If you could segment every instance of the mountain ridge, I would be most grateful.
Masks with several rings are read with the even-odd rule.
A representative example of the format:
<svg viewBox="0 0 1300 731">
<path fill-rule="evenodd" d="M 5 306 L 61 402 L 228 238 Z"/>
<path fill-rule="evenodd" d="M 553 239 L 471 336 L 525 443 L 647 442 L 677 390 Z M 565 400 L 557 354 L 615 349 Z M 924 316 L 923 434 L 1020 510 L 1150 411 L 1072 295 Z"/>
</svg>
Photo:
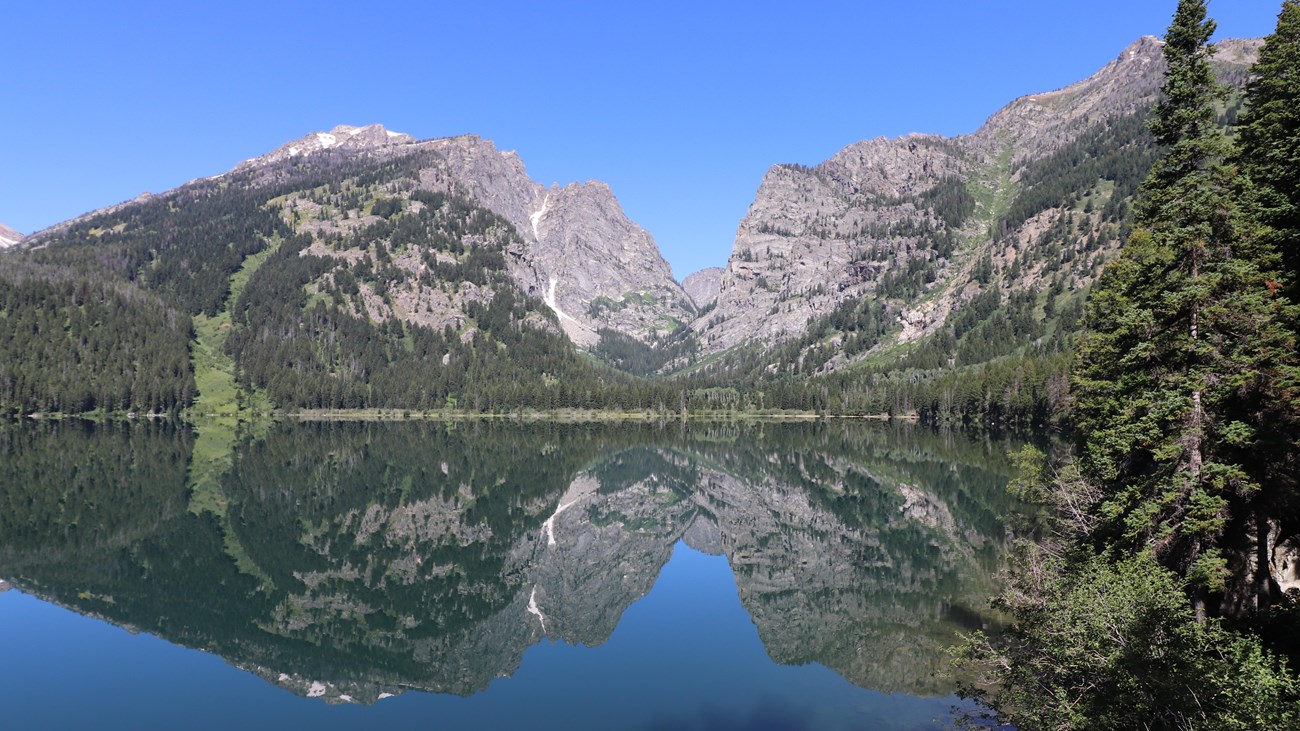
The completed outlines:
<svg viewBox="0 0 1300 731">
<path fill-rule="evenodd" d="M 230 172 L 273 163 L 327 149 L 360 150 L 415 143 L 417 139 L 413 136 L 388 130 L 380 123 L 361 126 L 337 125 L 328 132 L 313 132 L 298 139 L 284 144 L 269 152 L 244 161 L 235 166 Z"/>
<path fill-rule="evenodd" d="M 1020 96 L 995 112 L 974 132 L 950 138 L 920 133 L 854 142 L 816 166 L 776 165 L 766 173 L 742 222 L 722 278 L 716 309 L 691 325 L 705 353 L 718 354 L 755 343 L 777 344 L 802 338 L 850 301 L 874 301 L 888 308 L 893 325 L 865 350 L 823 362 L 831 369 L 939 333 L 972 298 L 996 284 L 1006 297 L 1015 292 L 1040 292 L 1051 285 L 1042 277 L 1060 270 L 1026 269 L 1058 220 L 1070 219 L 1074 238 L 1053 234 L 1065 246 L 1090 237 L 1102 239 L 1068 273 L 1077 287 L 1086 287 L 1125 234 L 1122 219 L 1045 205 L 1018 222 L 1007 217 L 1040 183 L 1026 176 L 1034 164 L 1100 134 L 1099 130 L 1128 121 L 1136 136 L 1112 144 L 1146 146 L 1144 125 L 1130 122 L 1148 113 L 1163 77 L 1162 41 L 1146 35 L 1128 46 L 1117 57 L 1087 78 L 1056 90 Z M 1223 40 L 1218 68 L 1221 79 L 1240 87 L 1261 40 Z M 1096 206 L 1109 205 L 1112 184 L 1102 175 L 1070 193 L 1086 196 Z M 1081 219 L 1087 216 L 1093 224 L 1085 235 Z M 1120 199 L 1133 193 L 1126 188 L 1113 196 Z M 816 345 L 809 342 L 799 360 Z"/>
<path fill-rule="evenodd" d="M 597 180 L 547 188 L 529 177 L 518 153 L 498 151 L 492 141 L 473 135 L 422 140 L 373 124 L 359 127 L 340 125 L 327 132 L 312 132 L 214 176 L 192 180 L 176 190 L 215 180 L 228 181 L 236 174 L 251 176 L 249 184 L 257 188 L 274 183 L 287 167 L 313 155 L 358 156 L 381 163 L 409 155 L 432 152 L 442 159 L 414 173 L 414 188 L 467 195 L 512 223 L 526 244 L 510 260 L 511 275 L 525 293 L 541 298 L 560 319 L 561 328 L 575 344 L 592 348 L 599 340 L 598 330 L 607 327 L 641 340 L 667 333 L 695 316 L 694 304 L 673 278 L 671 270 L 649 233 L 628 218 L 608 185 Z M 143 194 L 134 199 L 99 209 L 39 231 L 23 241 L 26 248 L 39 248 L 76 225 L 97 216 L 115 215 L 155 198 L 155 194 Z"/>
</svg>

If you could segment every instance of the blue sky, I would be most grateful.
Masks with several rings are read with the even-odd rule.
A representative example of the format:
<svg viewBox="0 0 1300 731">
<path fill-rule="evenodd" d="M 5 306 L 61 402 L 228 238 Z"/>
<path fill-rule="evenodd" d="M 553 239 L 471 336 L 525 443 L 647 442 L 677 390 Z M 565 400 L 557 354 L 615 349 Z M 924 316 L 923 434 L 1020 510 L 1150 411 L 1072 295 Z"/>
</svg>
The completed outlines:
<svg viewBox="0 0 1300 731">
<path fill-rule="evenodd" d="M 616 2 L 440 2 L 60 2 L 6 2 L 0 15 L 0 221 L 27 233 L 92 209 L 217 173 L 310 131 L 377 122 L 424 139 L 473 132 L 519 152 L 533 178 L 545 182 L 608 181 L 630 216 L 653 233 L 678 276 L 727 261 L 736 227 L 768 166 L 784 162 L 815 164 L 856 140 L 911 132 L 966 133 L 1014 97 L 1064 86 L 1091 74 L 1141 35 L 1162 35 L 1177 3 L 1173 0 L 1024 1 L 798 2 Z M 1221 37 L 1254 37 L 1271 32 L 1281 0 L 1211 0 Z"/>
</svg>

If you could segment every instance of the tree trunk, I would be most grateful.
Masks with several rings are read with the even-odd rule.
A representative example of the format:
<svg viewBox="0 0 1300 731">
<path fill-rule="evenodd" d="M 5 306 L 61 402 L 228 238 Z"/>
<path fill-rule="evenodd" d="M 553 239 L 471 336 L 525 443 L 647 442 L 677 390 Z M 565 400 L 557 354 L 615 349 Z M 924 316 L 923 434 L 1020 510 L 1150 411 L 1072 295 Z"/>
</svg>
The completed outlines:
<svg viewBox="0 0 1300 731">
<path fill-rule="evenodd" d="M 1271 551 L 1270 541 L 1271 529 L 1269 521 L 1263 508 L 1258 506 L 1255 510 L 1256 544 L 1256 603 L 1258 611 L 1266 611 L 1271 607 L 1272 599 Z"/>
<path fill-rule="evenodd" d="M 1199 482 L 1203 463 L 1202 447 L 1204 431 L 1204 410 L 1202 400 L 1202 390 L 1198 382 L 1192 393 L 1192 409 L 1189 419 L 1189 432 L 1187 441 L 1189 469 L 1193 482 Z M 1199 338 L 1199 303 L 1192 303 L 1190 315 L 1190 339 L 1194 348 Z M 1199 277 L 1199 260 L 1200 246 L 1193 251 L 1191 274 L 1193 280 Z"/>
<path fill-rule="evenodd" d="M 1188 459 L 1189 469 L 1193 482 L 1200 482 L 1203 461 L 1202 448 L 1204 423 L 1204 411 L 1202 403 L 1202 391 L 1198 388 L 1192 392 L 1192 411 L 1189 419 L 1188 452 Z"/>
</svg>

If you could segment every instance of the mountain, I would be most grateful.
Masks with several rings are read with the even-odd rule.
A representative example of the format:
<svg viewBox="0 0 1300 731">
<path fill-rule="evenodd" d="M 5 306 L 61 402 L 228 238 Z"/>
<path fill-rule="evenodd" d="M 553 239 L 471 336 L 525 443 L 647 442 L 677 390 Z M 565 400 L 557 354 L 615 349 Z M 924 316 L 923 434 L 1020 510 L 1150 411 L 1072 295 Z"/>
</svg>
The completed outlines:
<svg viewBox="0 0 1300 731">
<path fill-rule="evenodd" d="M 696 311 L 689 297 L 673 279 L 672 272 L 649 233 L 629 220 L 608 186 L 601 182 L 545 187 L 529 178 L 517 153 L 498 151 L 491 142 L 472 135 L 424 143 L 445 159 L 452 177 L 464 192 L 512 223 L 528 243 L 528 258 L 514 271 L 516 279 L 527 292 L 541 297 L 556 312 L 566 333 L 579 345 L 595 345 L 600 328 L 610 328 L 643 341 L 656 334 L 665 334 L 693 318 Z"/>
<path fill-rule="evenodd" d="M 703 308 L 707 307 L 716 301 L 720 288 L 722 276 L 725 270 L 719 267 L 709 267 L 696 272 L 686 277 L 682 283 L 682 287 L 698 308 Z"/>
<path fill-rule="evenodd" d="M 498 151 L 492 142 L 473 135 L 417 142 L 413 137 L 385 130 L 380 124 L 361 127 L 340 126 L 327 133 L 313 133 L 236 167 L 235 172 L 273 164 L 326 150 L 363 151 L 380 160 L 415 154 L 428 154 L 432 160 L 411 172 L 412 188 L 461 194 L 508 221 L 525 243 L 511 258 L 510 273 L 522 291 L 542 299 L 556 315 L 564 332 L 578 345 L 595 346 L 600 328 L 609 328 L 641 340 L 671 331 L 694 316 L 694 305 L 674 280 L 651 235 L 628 219 L 608 185 L 597 181 L 548 188 L 530 178 L 517 153 Z"/>
<path fill-rule="evenodd" d="M 522 291 L 542 299 L 558 318 L 562 329 L 574 342 L 588 347 L 597 344 L 599 329 L 608 328 L 641 340 L 667 333 L 695 316 L 695 307 L 674 280 L 651 235 L 628 219 L 608 186 L 599 182 L 546 187 L 529 178 L 521 160 L 514 152 L 499 152 L 491 142 L 474 136 L 423 141 L 376 124 L 360 127 L 340 125 L 327 132 L 315 132 L 241 163 L 227 173 L 187 184 L 184 188 L 201 187 L 215 180 L 260 191 L 283 186 L 294 173 L 310 163 L 321 182 L 336 188 L 326 171 L 332 166 L 349 165 L 353 174 L 367 165 L 403 169 L 381 190 L 377 182 L 370 192 L 404 204 L 417 190 L 463 196 L 510 222 L 521 242 L 510 258 L 509 273 Z M 311 219 L 300 216 L 290 227 L 316 237 L 349 234 L 378 219 L 367 207 L 375 201 L 354 196 L 331 204 L 305 201 L 299 195 L 293 202 L 311 210 Z M 147 195 L 59 224 L 34 235 L 26 245 L 35 248 L 57 243 L 70 227 L 95 217 L 118 216 L 159 196 Z"/>
<path fill-rule="evenodd" d="M 621 376 L 579 355 L 572 343 L 596 347 L 604 333 L 640 345 L 694 317 L 695 309 L 647 233 L 627 219 L 608 187 L 598 182 L 547 189 L 528 178 L 518 157 L 474 136 L 423 142 L 373 125 L 310 134 L 224 173 L 78 217 L 26 238 L 0 275 L 0 310 L 21 310 L 33 326 L 0 339 L 0 403 L 24 413 L 70 410 L 164 411 L 196 405 L 204 413 L 280 408 L 467 407 L 471 409 L 600 404 Z M 124 297 L 113 331 L 132 334 L 107 347 L 96 346 L 106 331 L 82 311 L 101 306 L 105 296 Z M 616 387 L 632 409 L 670 402 L 660 386 Z M 122 367 L 113 389 L 93 394 L 94 364 L 106 360 Z M 175 361 L 175 345 L 191 336 L 191 368 Z"/>
<path fill-rule="evenodd" d="M 12 247 L 17 245 L 23 240 L 24 236 L 19 232 L 0 223 L 0 249 Z"/>
<path fill-rule="evenodd" d="M 1063 89 L 1019 98 L 992 116 L 977 132 L 954 138 L 920 134 L 855 142 L 818 166 L 776 165 L 767 172 L 738 230 L 730 260 L 722 275 L 716 309 L 691 325 L 705 351 L 715 353 L 758 343 L 788 343 L 784 361 L 765 361 L 770 370 L 809 373 L 835 370 L 869 355 L 879 362 L 907 353 L 915 366 L 926 343 L 942 340 L 934 365 L 959 366 L 986 361 L 1073 327 L 1080 296 L 1128 233 L 1128 205 L 1156 155 L 1145 123 L 1163 78 L 1162 41 L 1148 37 L 1138 40 L 1093 76 Z M 1241 88 L 1260 41 L 1224 41 L 1215 59 L 1221 80 Z M 1239 97 L 1224 118 L 1235 116 Z"/>
</svg>

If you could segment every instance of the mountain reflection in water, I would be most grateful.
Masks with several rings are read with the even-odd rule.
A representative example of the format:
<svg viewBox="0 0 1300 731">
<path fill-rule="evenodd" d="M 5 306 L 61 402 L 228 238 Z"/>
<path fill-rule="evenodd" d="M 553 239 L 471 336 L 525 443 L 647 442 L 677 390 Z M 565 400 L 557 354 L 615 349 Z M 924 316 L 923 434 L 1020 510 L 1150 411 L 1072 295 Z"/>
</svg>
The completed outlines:
<svg viewBox="0 0 1300 731">
<path fill-rule="evenodd" d="M 0 432 L 0 576 L 23 591 L 87 615 L 208 652 L 301 696 L 367 704 L 411 690 L 470 695 L 517 671 L 526 650 L 546 638 L 589 647 L 606 643 L 628 608 L 649 592 L 680 542 L 704 554 L 726 557 L 742 602 L 772 659 L 783 664 L 821 663 L 863 689 L 942 697 L 954 691 L 943 651 L 959 630 L 989 625 L 986 602 L 1005 551 L 1008 467 L 1003 443 L 906 427 L 858 424 L 654 425 L 637 426 L 458 423 L 281 423 L 257 433 L 237 434 L 228 427 L 41 425 Z"/>
</svg>

